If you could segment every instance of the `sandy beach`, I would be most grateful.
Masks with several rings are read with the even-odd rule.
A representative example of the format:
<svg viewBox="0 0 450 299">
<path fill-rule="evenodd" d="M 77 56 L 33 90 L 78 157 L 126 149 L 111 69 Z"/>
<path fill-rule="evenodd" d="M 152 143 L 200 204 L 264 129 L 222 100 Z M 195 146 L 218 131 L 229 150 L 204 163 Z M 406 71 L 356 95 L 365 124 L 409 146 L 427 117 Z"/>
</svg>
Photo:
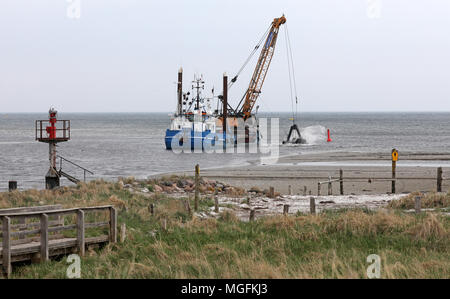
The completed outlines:
<svg viewBox="0 0 450 299">
<path fill-rule="evenodd" d="M 201 174 L 204 178 L 219 180 L 232 185 L 249 189 L 254 186 L 263 189 L 267 189 L 272 185 L 278 193 L 287 194 L 291 185 L 292 194 L 303 195 L 306 186 L 306 194 L 318 195 L 318 182 L 327 181 L 330 176 L 333 180 L 339 178 L 339 170 L 343 169 L 344 185 L 344 194 L 356 195 L 363 194 L 386 194 L 391 193 L 392 163 L 390 153 L 327 152 L 329 153 L 301 154 L 278 158 L 277 164 L 264 165 L 258 160 L 248 161 L 248 164 L 238 167 L 229 167 L 210 169 L 202 169 Z M 408 193 L 416 191 L 428 192 L 436 190 L 437 167 L 443 167 L 443 174 L 442 191 L 450 190 L 450 154 L 434 153 L 401 153 L 396 172 L 397 181 L 396 186 L 396 193 Z M 339 183 L 335 182 L 332 187 L 334 196 L 340 193 Z M 328 185 L 323 183 L 320 194 L 325 195 L 328 191 Z M 193 175 L 189 172 L 181 172 L 176 174 Z"/>
</svg>

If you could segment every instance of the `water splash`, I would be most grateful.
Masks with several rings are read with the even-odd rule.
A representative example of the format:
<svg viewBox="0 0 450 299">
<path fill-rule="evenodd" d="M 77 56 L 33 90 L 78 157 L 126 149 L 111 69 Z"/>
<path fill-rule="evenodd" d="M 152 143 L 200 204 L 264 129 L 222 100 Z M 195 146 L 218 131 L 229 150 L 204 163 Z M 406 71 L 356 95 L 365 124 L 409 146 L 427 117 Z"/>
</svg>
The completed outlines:
<svg viewBox="0 0 450 299">
<path fill-rule="evenodd" d="M 300 128 L 300 131 L 303 139 L 304 138 L 305 139 L 307 144 L 309 145 L 313 145 L 323 143 L 327 142 L 326 141 L 327 133 L 327 129 L 323 126 L 319 125 L 315 125 L 313 126 L 309 126 L 304 128 Z"/>
</svg>

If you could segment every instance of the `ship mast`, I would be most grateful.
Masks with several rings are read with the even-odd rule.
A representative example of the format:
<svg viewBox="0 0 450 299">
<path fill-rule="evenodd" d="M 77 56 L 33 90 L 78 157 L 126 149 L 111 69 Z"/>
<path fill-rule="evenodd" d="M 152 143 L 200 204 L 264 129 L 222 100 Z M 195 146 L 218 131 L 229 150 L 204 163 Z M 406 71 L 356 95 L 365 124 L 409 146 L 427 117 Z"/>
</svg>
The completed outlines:
<svg viewBox="0 0 450 299">
<path fill-rule="evenodd" d="M 196 85 L 191 87 L 194 89 L 196 89 L 196 103 L 195 110 L 200 110 L 200 100 L 201 90 L 205 89 L 204 88 L 204 83 L 205 83 L 202 77 L 198 78 L 194 77 L 194 81 L 191 82 L 195 84 Z"/>
</svg>

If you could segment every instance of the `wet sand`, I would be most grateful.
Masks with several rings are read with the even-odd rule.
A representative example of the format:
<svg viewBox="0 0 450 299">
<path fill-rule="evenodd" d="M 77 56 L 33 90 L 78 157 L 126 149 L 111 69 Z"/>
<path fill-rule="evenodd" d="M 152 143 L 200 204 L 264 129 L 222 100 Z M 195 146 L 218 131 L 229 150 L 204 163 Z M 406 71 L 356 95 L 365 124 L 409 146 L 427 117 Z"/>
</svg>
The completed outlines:
<svg viewBox="0 0 450 299">
<path fill-rule="evenodd" d="M 342 169 L 344 174 L 344 194 L 348 195 L 371 194 L 391 194 L 392 163 L 390 153 L 364 153 L 330 152 L 328 153 L 302 154 L 279 158 L 276 164 L 265 165 L 259 160 L 250 161 L 246 166 L 209 169 L 201 169 L 201 175 L 206 178 L 218 180 L 232 185 L 249 189 L 254 186 L 263 190 L 273 186 L 276 192 L 283 194 L 288 194 L 290 184 L 293 194 L 303 195 L 306 186 L 306 195 L 318 195 L 318 182 L 327 181 L 330 176 L 333 180 L 339 178 L 339 170 Z M 437 167 L 442 167 L 444 180 L 442 184 L 443 191 L 450 191 L 450 154 L 431 153 L 400 153 L 400 159 L 397 165 L 397 172 L 396 193 L 408 193 L 416 191 L 428 192 L 436 190 Z M 339 182 L 333 182 L 332 187 L 333 195 L 338 195 L 340 191 Z M 321 187 L 321 195 L 326 195 L 328 191 L 328 185 L 324 183 Z M 183 172 L 177 174 L 193 175 L 188 172 Z"/>
</svg>

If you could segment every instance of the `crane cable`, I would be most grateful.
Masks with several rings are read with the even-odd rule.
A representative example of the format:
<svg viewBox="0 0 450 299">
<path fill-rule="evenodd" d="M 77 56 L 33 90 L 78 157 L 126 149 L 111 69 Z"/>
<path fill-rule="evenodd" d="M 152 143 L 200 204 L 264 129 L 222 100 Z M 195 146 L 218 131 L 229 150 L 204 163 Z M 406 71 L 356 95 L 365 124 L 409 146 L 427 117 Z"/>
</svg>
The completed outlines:
<svg viewBox="0 0 450 299">
<path fill-rule="evenodd" d="M 237 73 L 233 78 L 228 85 L 228 89 L 230 89 L 237 80 L 238 77 L 250 61 L 251 59 L 257 51 L 268 34 L 269 31 L 272 26 L 272 23 L 265 32 L 246 60 Z"/>
<path fill-rule="evenodd" d="M 293 124 L 295 124 L 297 118 L 298 110 L 298 97 L 296 83 L 295 74 L 295 70 L 294 65 L 293 56 L 289 34 L 287 24 L 285 25 L 286 31 L 285 29 L 286 47 L 287 52 L 288 68 L 289 78 L 290 92 L 291 102 L 292 112 L 292 116 Z M 295 96 L 295 111 L 294 108 L 294 94 Z"/>
</svg>

